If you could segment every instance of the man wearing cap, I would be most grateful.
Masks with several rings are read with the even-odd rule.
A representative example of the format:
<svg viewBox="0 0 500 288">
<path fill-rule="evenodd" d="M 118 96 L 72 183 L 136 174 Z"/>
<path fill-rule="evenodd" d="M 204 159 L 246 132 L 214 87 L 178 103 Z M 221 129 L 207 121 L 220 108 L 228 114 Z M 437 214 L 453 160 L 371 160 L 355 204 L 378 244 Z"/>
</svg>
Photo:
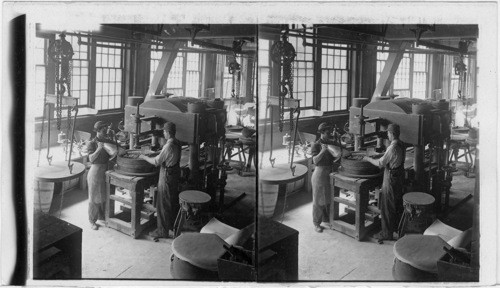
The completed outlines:
<svg viewBox="0 0 500 288">
<path fill-rule="evenodd" d="M 104 211 L 105 211 L 106 193 L 105 173 L 108 169 L 109 159 L 115 156 L 108 153 L 104 146 L 106 143 L 115 144 L 107 136 L 108 124 L 102 121 L 97 121 L 94 126 L 94 131 L 97 133 L 95 138 L 89 141 L 87 145 L 87 150 L 91 166 L 88 172 L 87 178 L 89 195 L 89 209 L 88 207 L 89 220 L 91 225 L 91 229 L 96 230 L 98 229 L 97 220 L 103 221 L 105 216 Z"/>
<path fill-rule="evenodd" d="M 379 202 L 379 207 L 381 211 L 381 217 L 382 231 L 374 236 L 380 241 L 393 239 L 393 233 L 397 228 L 399 218 L 403 205 L 402 201 L 404 173 L 405 147 L 403 143 L 399 140 L 400 128 L 398 124 L 389 124 L 387 130 L 388 137 L 390 144 L 381 158 L 375 159 L 366 156 L 362 159 L 369 162 L 374 165 L 384 169 L 383 182 Z"/>
<path fill-rule="evenodd" d="M 161 166 L 158 184 L 158 189 L 156 197 L 157 229 L 149 234 L 155 238 L 170 238 L 169 230 L 173 229 L 174 224 L 179 208 L 179 193 L 178 189 L 180 173 L 181 143 L 175 138 L 176 130 L 176 125 L 171 122 L 166 122 L 163 128 L 164 137 L 167 141 L 163 147 L 159 155 L 155 157 L 148 157 L 144 155 L 138 156 L 142 159 L 156 166 Z"/>
<path fill-rule="evenodd" d="M 333 128 L 323 121 L 318 127 L 318 133 L 320 134 L 320 138 L 312 145 L 311 152 L 315 166 L 315 168 L 311 178 L 313 201 L 313 222 L 315 231 L 321 233 L 324 227 L 320 226 L 321 222 L 328 222 L 329 218 L 330 192 L 331 188 L 329 176 L 330 173 L 338 168 L 338 164 L 334 164 L 339 161 L 342 154 L 348 154 L 348 150 L 343 150 L 340 144 L 330 138 L 330 137 Z"/>
</svg>

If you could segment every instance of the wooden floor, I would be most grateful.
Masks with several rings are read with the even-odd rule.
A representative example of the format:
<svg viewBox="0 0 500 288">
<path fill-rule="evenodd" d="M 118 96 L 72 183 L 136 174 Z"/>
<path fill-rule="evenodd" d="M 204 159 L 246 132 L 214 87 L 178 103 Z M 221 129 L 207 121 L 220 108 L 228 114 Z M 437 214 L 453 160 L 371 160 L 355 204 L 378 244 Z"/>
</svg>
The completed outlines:
<svg viewBox="0 0 500 288">
<path fill-rule="evenodd" d="M 359 242 L 348 236 L 333 230 L 325 229 L 323 233 L 318 233 L 313 230 L 311 195 L 304 191 L 295 194 L 287 200 L 287 207 L 284 214 L 277 213 L 274 219 L 299 231 L 299 281 L 392 281 L 393 249 L 394 242 L 386 242 L 382 245 L 367 241 Z M 171 239 L 154 242 L 146 236 L 135 240 L 128 236 L 110 228 L 102 227 L 97 231 L 91 230 L 87 218 L 88 197 L 86 191 L 74 190 L 64 195 L 61 212 L 59 208 L 61 197 L 54 198 L 50 213 L 83 229 L 83 265 L 82 278 L 87 279 L 96 279 L 98 284 L 107 284 L 102 280 L 138 280 L 143 281 L 172 279 L 170 272 Z M 245 226 L 253 219 L 255 204 L 255 177 L 239 177 L 234 171 L 228 177 L 227 194 L 230 200 L 245 191 L 248 195 L 225 212 L 223 221 L 238 228 Z M 446 223 L 463 231 L 472 226 L 472 209 L 473 199 L 460 206 L 443 220 Z M 450 204 L 453 206 L 469 194 L 474 194 L 474 179 L 465 178 L 462 171 L 458 171 L 454 175 Z"/>
</svg>

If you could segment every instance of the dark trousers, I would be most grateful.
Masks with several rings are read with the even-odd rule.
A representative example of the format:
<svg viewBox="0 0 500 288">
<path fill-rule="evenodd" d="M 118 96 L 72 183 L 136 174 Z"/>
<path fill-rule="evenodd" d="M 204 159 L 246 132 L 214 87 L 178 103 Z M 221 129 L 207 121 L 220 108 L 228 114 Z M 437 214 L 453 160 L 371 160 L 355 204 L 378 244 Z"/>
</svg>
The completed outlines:
<svg viewBox="0 0 500 288">
<path fill-rule="evenodd" d="M 382 188 L 379 199 L 379 203 L 382 231 L 383 236 L 391 238 L 399 223 L 403 208 L 402 197 L 403 191 L 403 178 L 404 170 L 390 170 L 386 168 L 384 172 L 384 178 Z"/>
<path fill-rule="evenodd" d="M 88 211 L 89 219 L 90 223 L 94 223 L 98 220 L 104 220 L 105 218 L 105 213 L 104 215 L 106 202 L 101 203 L 97 203 L 89 202 Z"/>
<path fill-rule="evenodd" d="M 319 226 L 321 223 L 322 222 L 329 222 L 329 208 L 330 204 L 326 205 L 321 205 L 313 204 L 313 223 L 315 226 Z"/>
<path fill-rule="evenodd" d="M 176 217 L 180 207 L 179 202 L 179 193 L 178 189 L 180 173 L 180 168 L 177 166 L 173 168 L 162 167 L 160 171 L 158 189 L 156 202 L 157 222 L 157 226 L 159 234 L 164 235 L 168 235 L 168 231 L 173 229 Z"/>
</svg>

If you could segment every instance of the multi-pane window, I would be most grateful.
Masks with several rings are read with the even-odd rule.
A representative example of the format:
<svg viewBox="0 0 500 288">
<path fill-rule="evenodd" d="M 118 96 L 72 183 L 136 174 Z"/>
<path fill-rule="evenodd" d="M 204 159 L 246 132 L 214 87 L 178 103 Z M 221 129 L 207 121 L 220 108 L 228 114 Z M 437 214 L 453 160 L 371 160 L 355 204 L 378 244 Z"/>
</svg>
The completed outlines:
<svg viewBox="0 0 500 288">
<path fill-rule="evenodd" d="M 74 53 L 72 63 L 71 91 L 71 95 L 79 99 L 79 106 L 87 106 L 89 102 L 89 56 L 88 45 L 86 44 L 78 45 L 78 38 L 74 36 L 66 36 L 66 40 L 71 43 L 72 48 Z M 84 43 L 88 43 L 88 37 L 81 37 L 81 41 Z"/>
<path fill-rule="evenodd" d="M 158 67 L 163 51 L 151 50 L 150 55 L 150 79 L 149 77 L 150 84 L 153 79 L 155 73 Z"/>
<path fill-rule="evenodd" d="M 40 38 L 36 37 L 35 40 L 35 96 L 35 103 L 34 108 L 36 117 L 43 117 L 44 99 L 45 95 L 47 92 L 47 81 L 46 77 L 47 57 L 46 49 L 48 40 L 44 38 Z"/>
<path fill-rule="evenodd" d="M 121 108 L 122 83 L 123 67 L 122 54 L 123 50 L 121 49 L 122 44 L 109 42 L 97 42 L 96 53 L 96 71 L 95 102 L 95 108 L 98 110 L 105 110 Z"/>
<path fill-rule="evenodd" d="M 428 80 L 429 63 L 430 59 L 428 54 L 420 53 L 405 53 L 402 58 L 395 75 L 394 80 L 389 90 L 390 95 L 391 94 L 399 95 L 399 97 L 404 97 L 425 99 L 428 93 L 427 89 L 429 78 Z M 377 52 L 377 75 L 376 80 L 379 80 L 389 54 L 388 52 Z M 389 48 L 384 46 L 383 50 L 387 50 Z M 379 46 L 378 49 L 380 50 L 383 48 Z"/>
<path fill-rule="evenodd" d="M 199 97 L 201 93 L 200 85 L 201 83 L 201 54 L 196 52 L 192 52 L 178 51 L 168 75 L 166 83 L 162 90 L 165 92 L 171 93 L 177 96 Z M 150 84 L 158 67 L 163 51 L 157 51 L 151 50 L 150 57 Z M 187 47 L 198 48 L 198 45 L 191 46 L 188 41 Z"/>
<path fill-rule="evenodd" d="M 336 49 L 332 48 L 322 48 L 321 63 L 321 71 L 322 75 L 321 80 L 321 110 L 325 112 L 329 111 L 347 110 L 348 87 L 348 77 L 349 73 L 348 68 L 348 50 Z M 347 48 L 347 45 L 337 45 L 334 46 Z"/>
<path fill-rule="evenodd" d="M 184 91 L 183 78 L 184 80 L 184 53 L 178 52 L 173 64 L 169 72 L 167 81 L 166 86 L 166 91 L 175 95 L 173 96 L 185 96 Z"/>
<path fill-rule="evenodd" d="M 200 58 L 201 58 L 199 53 L 186 53 L 186 81 L 185 88 L 186 96 L 191 97 L 200 97 L 200 87 L 201 81 L 200 72 L 201 68 L 200 65 L 201 63 Z"/>
<path fill-rule="evenodd" d="M 259 107 L 259 118 L 264 119 L 265 117 L 266 104 L 268 96 L 270 96 L 271 90 L 270 83 L 271 85 L 271 61 L 269 53 L 271 45 L 271 41 L 266 39 L 259 39 L 258 46 L 258 91 Z"/>
<path fill-rule="evenodd" d="M 314 104 L 314 57 L 314 51 L 313 47 L 302 45 L 302 38 L 296 37 L 289 37 L 289 42 L 294 46 L 296 53 L 296 57 L 293 66 L 294 83 L 293 88 L 294 98 L 301 100 L 300 104 L 302 108 L 312 108 Z"/>
<path fill-rule="evenodd" d="M 394 77 L 392 88 L 392 93 L 400 96 L 401 97 L 411 97 L 411 88 L 410 84 L 411 80 L 411 59 L 409 54 L 405 53 L 399 64 L 398 69 Z"/>
<path fill-rule="evenodd" d="M 427 91 L 428 75 L 427 69 L 428 55 L 426 54 L 413 54 L 413 74 L 412 97 L 414 98 L 425 99 Z"/>
</svg>

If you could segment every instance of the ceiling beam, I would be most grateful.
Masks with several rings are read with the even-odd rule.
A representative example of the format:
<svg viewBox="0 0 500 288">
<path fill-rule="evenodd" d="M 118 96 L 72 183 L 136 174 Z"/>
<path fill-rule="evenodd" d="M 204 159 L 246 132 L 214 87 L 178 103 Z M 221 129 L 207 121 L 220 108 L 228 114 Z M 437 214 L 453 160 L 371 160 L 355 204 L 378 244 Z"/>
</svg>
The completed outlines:
<svg viewBox="0 0 500 288">
<path fill-rule="evenodd" d="M 398 52 L 389 53 L 387 60 L 386 60 L 384 68 L 377 83 L 375 90 L 371 99 L 372 103 L 376 97 L 386 95 L 392 83 L 393 83 L 394 77 L 398 69 L 401 59 L 402 59 L 406 49 L 410 47 L 410 43 L 405 41 L 395 41 L 390 44 L 389 49 L 392 50 L 397 50 Z"/>
</svg>

